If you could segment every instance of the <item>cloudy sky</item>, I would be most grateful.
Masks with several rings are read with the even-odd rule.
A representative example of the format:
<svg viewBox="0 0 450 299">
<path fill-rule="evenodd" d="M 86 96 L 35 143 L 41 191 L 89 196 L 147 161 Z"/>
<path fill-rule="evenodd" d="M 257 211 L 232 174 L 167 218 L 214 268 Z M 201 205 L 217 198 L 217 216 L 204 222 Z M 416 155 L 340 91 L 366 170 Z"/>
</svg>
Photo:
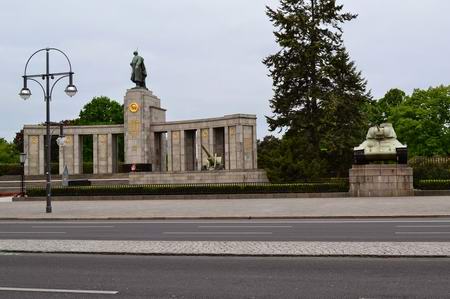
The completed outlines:
<svg viewBox="0 0 450 299">
<path fill-rule="evenodd" d="M 0 136 L 11 140 L 23 124 L 39 123 L 45 121 L 45 107 L 41 91 L 37 85 L 30 83 L 33 95 L 26 103 L 17 96 L 22 84 L 21 78 L 26 60 L 36 50 L 47 46 L 60 48 L 68 54 L 71 60 L 79 93 L 71 99 L 63 93 L 65 82 L 54 90 L 52 105 L 52 121 L 75 118 L 83 106 L 95 96 L 105 95 L 122 103 L 125 90 L 131 87 L 129 63 L 136 47 L 144 58 L 149 72 L 148 87 L 162 99 L 162 106 L 168 110 L 168 121 L 219 116 L 235 113 L 250 113 L 258 116 L 258 138 L 268 134 L 264 116 L 271 114 L 268 103 L 272 94 L 271 81 L 261 60 L 278 49 L 272 34 L 273 28 L 265 14 L 265 5 L 278 6 L 278 0 L 127 0 L 93 0 L 89 1 L 41 0 L 37 1 L 3 1 L 0 13 Z M 389 88 L 398 87 L 410 93 L 413 89 L 450 83 L 450 0 L 341 0 L 347 10 L 359 14 L 359 18 L 345 25 L 345 43 L 353 59 L 367 80 L 374 97 L 381 97 Z M 44 72 L 44 56 L 36 56 L 30 66 L 29 72 Z M 61 57 L 51 56 L 51 71 L 66 71 L 66 67 Z"/>
</svg>

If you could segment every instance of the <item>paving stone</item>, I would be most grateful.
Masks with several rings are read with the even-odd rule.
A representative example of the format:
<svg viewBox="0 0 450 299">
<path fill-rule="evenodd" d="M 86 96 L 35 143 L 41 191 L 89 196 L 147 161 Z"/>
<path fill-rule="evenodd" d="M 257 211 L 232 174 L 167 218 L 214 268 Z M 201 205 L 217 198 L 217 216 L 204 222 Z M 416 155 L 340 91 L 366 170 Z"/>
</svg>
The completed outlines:
<svg viewBox="0 0 450 299">
<path fill-rule="evenodd" d="M 400 257 L 415 256 L 450 257 L 450 242 L 280 242 L 218 241 L 102 241 L 80 240 L 0 240 L 0 252 L 41 252 L 64 253 L 92 253 L 115 254 L 142 254 L 165 255 L 237 255 L 260 256 L 367 256 Z"/>
</svg>

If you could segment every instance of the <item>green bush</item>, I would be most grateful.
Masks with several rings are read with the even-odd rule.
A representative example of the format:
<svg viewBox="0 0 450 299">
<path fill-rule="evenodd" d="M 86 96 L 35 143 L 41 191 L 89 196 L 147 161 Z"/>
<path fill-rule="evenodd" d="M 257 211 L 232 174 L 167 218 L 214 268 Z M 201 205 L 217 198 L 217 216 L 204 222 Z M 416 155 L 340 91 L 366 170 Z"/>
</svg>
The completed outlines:
<svg viewBox="0 0 450 299">
<path fill-rule="evenodd" d="M 413 167 L 414 175 L 414 181 L 416 182 L 420 180 L 435 180 L 450 179 L 450 158 L 446 157 L 415 157 L 408 161 L 409 166 Z"/>
<path fill-rule="evenodd" d="M 184 195 L 207 194 L 252 194 L 275 193 L 309 193 L 332 192 L 348 192 L 348 181 L 344 180 L 339 181 L 316 183 L 284 184 L 195 184 L 173 185 L 125 185 L 103 186 L 58 187 L 52 189 L 53 196 L 81 196 L 130 195 Z M 30 188 L 27 192 L 29 196 L 45 196 L 45 188 Z"/>
<path fill-rule="evenodd" d="M 415 188 L 423 190 L 450 190 L 450 179 L 443 179 L 441 180 L 418 180 L 415 184 Z"/>
</svg>

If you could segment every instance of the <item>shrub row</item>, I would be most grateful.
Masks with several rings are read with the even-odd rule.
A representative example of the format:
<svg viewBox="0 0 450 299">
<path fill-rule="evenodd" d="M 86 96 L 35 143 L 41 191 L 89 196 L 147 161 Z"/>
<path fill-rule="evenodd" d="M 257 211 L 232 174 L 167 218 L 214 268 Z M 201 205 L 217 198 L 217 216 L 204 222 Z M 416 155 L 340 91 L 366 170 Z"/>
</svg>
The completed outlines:
<svg viewBox="0 0 450 299">
<path fill-rule="evenodd" d="M 55 196 L 87 196 L 126 195 L 178 195 L 207 194 L 242 194 L 275 193 L 305 193 L 338 192 L 348 192 L 348 181 L 338 181 L 340 182 L 318 183 L 275 184 L 196 184 L 174 185 L 125 185 L 103 186 L 58 187 L 52 188 L 52 194 Z M 27 190 L 28 196 L 36 197 L 41 196 L 45 196 L 45 188 L 31 188 Z"/>
<path fill-rule="evenodd" d="M 450 179 L 450 157 L 414 157 L 408 161 L 409 166 L 413 167 L 414 173 L 414 179 L 416 182 L 420 180 L 435 180 Z"/>
<path fill-rule="evenodd" d="M 415 187 L 415 188 L 423 190 L 450 190 L 450 179 L 443 179 L 439 180 L 419 180 L 414 183 Z"/>
</svg>

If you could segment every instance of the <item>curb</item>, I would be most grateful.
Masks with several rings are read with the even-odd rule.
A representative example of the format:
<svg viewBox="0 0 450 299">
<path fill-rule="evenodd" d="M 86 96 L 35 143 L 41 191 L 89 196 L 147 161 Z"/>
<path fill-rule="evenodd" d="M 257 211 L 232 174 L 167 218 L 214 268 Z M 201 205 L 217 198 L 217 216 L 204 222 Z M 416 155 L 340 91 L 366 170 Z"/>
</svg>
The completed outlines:
<svg viewBox="0 0 450 299">
<path fill-rule="evenodd" d="M 349 216 L 283 216 L 253 217 L 254 216 L 235 217 L 176 217 L 178 216 L 170 217 L 88 217 L 84 218 L 74 217 L 59 217 L 51 218 L 39 217 L 35 218 L 31 217 L 10 217 L 0 218 L 0 221 L 12 221 L 16 220 L 31 221 L 73 221 L 110 220 L 183 220 L 298 220 L 307 219 L 305 220 L 314 219 L 380 219 L 403 218 L 448 218 L 450 215 L 438 214 L 440 215 L 404 215 L 364 216 L 357 216 L 353 215 Z"/>
<path fill-rule="evenodd" d="M 230 200 L 253 199 L 284 199 L 301 198 L 303 199 L 314 198 L 318 199 L 323 198 L 345 198 L 349 197 L 349 192 L 334 192 L 312 193 L 304 193 L 286 192 L 284 193 L 251 193 L 213 194 L 174 194 L 160 195 L 156 194 L 142 195 L 114 195 L 74 196 L 63 196 L 53 195 L 51 200 L 56 201 L 117 201 L 152 200 Z M 21 202 L 46 201 L 46 197 L 38 196 L 30 196 L 28 197 L 15 197 L 13 201 Z"/>
<path fill-rule="evenodd" d="M 227 254 L 219 253 L 215 254 L 207 253 L 155 253 L 143 253 L 123 252 L 119 253 L 115 252 L 96 252 L 82 251 L 78 252 L 70 251 L 43 251 L 21 250 L 0 250 L 0 253 L 34 254 L 60 254 L 83 255 L 100 255 L 123 256 L 189 256 L 220 257 L 273 257 L 308 258 L 377 258 L 381 259 L 414 258 L 450 258 L 450 255 L 442 254 L 444 255 L 377 255 L 369 254 L 365 255 L 361 254 L 350 254 L 346 255 L 338 254 L 334 255 L 326 254 L 304 254 L 300 255 L 290 254 Z"/>
</svg>

